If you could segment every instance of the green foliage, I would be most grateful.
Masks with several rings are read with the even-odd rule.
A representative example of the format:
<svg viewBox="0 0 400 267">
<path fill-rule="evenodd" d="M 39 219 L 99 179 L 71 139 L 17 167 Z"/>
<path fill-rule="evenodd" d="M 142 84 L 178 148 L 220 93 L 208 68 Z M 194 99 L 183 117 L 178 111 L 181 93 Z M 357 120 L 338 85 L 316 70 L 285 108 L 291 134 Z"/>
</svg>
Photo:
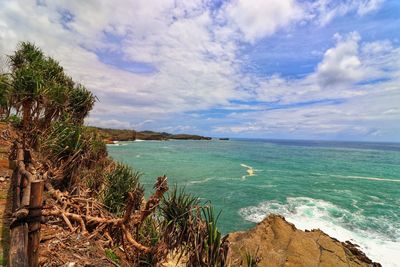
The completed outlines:
<svg viewBox="0 0 400 267">
<path fill-rule="evenodd" d="M 103 198 L 103 203 L 108 207 L 109 211 L 119 215 L 121 215 L 123 211 L 128 198 L 128 193 L 138 189 L 143 192 L 143 187 L 139 184 L 139 177 L 142 175 L 138 172 L 135 172 L 129 167 L 123 164 L 117 163 L 114 169 L 109 173 L 106 176 L 107 187 L 106 187 Z"/>
<path fill-rule="evenodd" d="M 179 189 L 175 186 L 164 199 L 163 197 L 160 207 L 160 214 L 163 219 L 163 223 L 165 238 L 170 248 L 173 249 L 181 245 L 187 245 L 190 240 L 193 236 L 193 226 L 195 214 L 195 208 L 199 203 L 198 198 L 186 193 L 184 188 Z"/>
<path fill-rule="evenodd" d="M 73 124 L 66 121 L 60 121 L 52 124 L 47 136 L 42 145 L 43 150 L 47 152 L 50 157 L 54 159 L 62 159 L 76 156 L 80 153 L 82 153 L 85 147 L 85 140 L 83 134 L 83 130 L 82 126 Z"/>
<path fill-rule="evenodd" d="M 76 121 L 82 123 L 84 118 L 88 115 L 89 111 L 93 108 L 95 102 L 95 98 L 93 94 L 83 86 L 79 84 L 74 89 L 70 91 L 69 96 L 69 100 L 67 108 L 72 118 Z"/>
<path fill-rule="evenodd" d="M 217 223 L 220 213 L 216 217 L 212 206 L 207 206 L 202 208 L 204 219 L 205 224 L 206 222 L 206 238 L 203 239 L 204 244 L 202 249 L 204 260 L 207 266 L 224 266 L 225 258 L 225 254 L 221 253 L 223 241 L 221 237 L 221 234 L 217 227 Z"/>
<path fill-rule="evenodd" d="M 11 123 L 14 127 L 18 127 L 17 128 L 21 126 L 22 121 L 21 117 L 20 117 L 16 115 L 11 115 L 3 120 L 6 122 L 7 122 Z"/>
<path fill-rule="evenodd" d="M 11 89 L 7 95 L 9 103 L 15 110 L 17 114 L 22 110 L 23 115 L 24 127 L 29 128 L 35 127 L 43 129 L 49 127 L 52 121 L 62 119 L 67 116 L 76 123 L 82 124 L 84 119 L 92 108 L 95 101 L 93 94 L 80 84 L 76 85 L 70 77 L 65 73 L 63 68 L 57 61 L 50 57 L 45 56 L 41 49 L 29 42 L 21 42 L 14 54 L 8 57 L 11 69 Z M 38 122 L 41 119 L 41 124 L 31 124 L 32 121 Z M 0 95 L 4 91 L 0 82 Z M 5 105 L 1 102 L 0 105 Z"/>
<path fill-rule="evenodd" d="M 48 130 L 40 136 L 40 149 L 43 155 L 61 170 L 58 179 L 61 183 L 60 186 L 65 187 L 72 186 L 82 181 L 92 185 L 91 189 L 96 193 L 100 187 L 104 182 L 104 171 L 100 171 L 100 176 L 93 177 L 98 167 L 103 167 L 110 162 L 106 160 L 107 153 L 105 144 L 96 133 L 85 127 L 74 123 L 67 119 L 66 120 L 53 122 Z"/>
<path fill-rule="evenodd" d="M 10 95 L 11 91 L 10 80 L 8 76 L 4 74 L 0 74 L 0 114 L 4 112 L 5 112 L 6 109 L 8 109 L 10 100 Z"/>
<path fill-rule="evenodd" d="M 138 230 L 138 239 L 141 244 L 145 244 L 151 247 L 156 247 L 159 243 L 161 239 L 161 234 L 160 230 L 157 225 L 157 221 L 151 217 L 147 217 L 143 223 Z M 160 258 L 156 249 L 150 252 L 145 254 L 140 254 L 138 261 L 138 266 L 157 266 L 160 262 Z"/>
<path fill-rule="evenodd" d="M 258 255 L 258 248 L 256 252 L 254 255 L 250 252 L 246 250 L 245 257 L 247 267 L 257 267 L 261 260 L 261 259 Z"/>
<path fill-rule="evenodd" d="M 119 264 L 120 260 L 119 258 L 112 249 L 105 249 L 105 253 L 107 258 L 114 262 L 114 263 Z"/>
</svg>

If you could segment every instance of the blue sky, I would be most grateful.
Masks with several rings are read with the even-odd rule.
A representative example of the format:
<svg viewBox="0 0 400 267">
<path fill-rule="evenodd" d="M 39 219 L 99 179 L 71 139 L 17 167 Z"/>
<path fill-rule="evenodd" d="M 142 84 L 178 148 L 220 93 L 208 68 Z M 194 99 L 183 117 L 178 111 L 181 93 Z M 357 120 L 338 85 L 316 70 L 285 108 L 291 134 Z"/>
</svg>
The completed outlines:
<svg viewBox="0 0 400 267">
<path fill-rule="evenodd" d="M 3 56 L 11 53 L 19 41 L 30 40 L 59 61 L 76 81 L 80 81 L 96 94 L 99 101 L 85 123 L 104 127 L 191 133 L 214 136 L 265 138 L 392 141 L 400 141 L 400 0 L 238 0 L 234 1 L 180 0 L 151 1 L 147 0 L 123 1 L 0 1 L 0 52 Z"/>
</svg>

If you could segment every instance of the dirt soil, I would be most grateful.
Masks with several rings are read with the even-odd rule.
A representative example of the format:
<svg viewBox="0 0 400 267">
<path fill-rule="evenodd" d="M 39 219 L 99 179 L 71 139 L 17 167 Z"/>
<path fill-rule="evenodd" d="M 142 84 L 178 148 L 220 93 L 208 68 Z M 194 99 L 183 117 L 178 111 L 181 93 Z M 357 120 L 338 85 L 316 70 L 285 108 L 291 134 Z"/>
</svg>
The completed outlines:
<svg viewBox="0 0 400 267">
<path fill-rule="evenodd" d="M 8 255 L 9 241 L 9 225 L 11 214 L 11 200 L 10 179 L 12 171 L 9 167 L 9 163 L 8 156 L 11 144 L 11 139 L 16 136 L 13 135 L 16 134 L 12 131 L 8 125 L 4 123 L 0 123 L 0 242 L 0 266 L 6 266 L 7 262 Z"/>
</svg>

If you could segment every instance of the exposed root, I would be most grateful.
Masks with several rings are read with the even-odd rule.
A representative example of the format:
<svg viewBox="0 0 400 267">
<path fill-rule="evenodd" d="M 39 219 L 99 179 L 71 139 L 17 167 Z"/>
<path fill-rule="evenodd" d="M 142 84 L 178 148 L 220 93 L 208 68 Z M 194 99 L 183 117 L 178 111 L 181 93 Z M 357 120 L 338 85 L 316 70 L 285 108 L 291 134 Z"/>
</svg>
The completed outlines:
<svg viewBox="0 0 400 267">
<path fill-rule="evenodd" d="M 141 226 L 148 216 L 153 213 L 159 204 L 163 195 L 168 189 L 167 180 L 167 176 L 158 177 L 154 187 L 155 191 L 146 203 L 141 205 L 137 203 L 139 201 L 136 192 L 130 192 L 123 216 L 118 217 L 106 211 L 102 205 L 97 200 L 78 196 L 72 196 L 67 193 L 54 189 L 48 180 L 45 185 L 53 201 L 52 205 L 47 206 L 43 211 L 43 216 L 48 217 L 56 217 L 61 219 L 72 233 L 78 230 L 89 239 L 93 239 L 100 240 L 105 238 L 109 245 L 113 246 L 124 241 L 129 249 L 125 251 L 126 256 L 132 255 L 134 251 L 139 251 L 143 253 L 147 253 L 151 252 L 151 248 L 147 247 L 136 240 L 131 230 Z"/>
</svg>

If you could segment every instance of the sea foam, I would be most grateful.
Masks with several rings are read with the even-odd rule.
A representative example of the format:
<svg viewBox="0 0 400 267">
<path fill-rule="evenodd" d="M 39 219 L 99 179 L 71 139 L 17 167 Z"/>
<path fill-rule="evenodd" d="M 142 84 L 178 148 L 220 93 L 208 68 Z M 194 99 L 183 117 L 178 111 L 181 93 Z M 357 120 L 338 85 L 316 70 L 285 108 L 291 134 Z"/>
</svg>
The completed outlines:
<svg viewBox="0 0 400 267">
<path fill-rule="evenodd" d="M 369 223 L 371 219 L 366 217 L 361 212 L 351 212 L 326 201 L 304 197 L 292 197 L 287 199 L 285 204 L 275 201 L 270 201 L 264 202 L 256 206 L 252 206 L 240 209 L 239 214 L 246 220 L 257 223 L 263 220 L 268 214 L 272 213 L 281 214 L 298 228 L 303 230 L 320 229 L 329 235 L 341 241 L 349 240 L 354 243 L 358 244 L 363 251 L 373 260 L 381 263 L 383 266 L 396 267 L 400 267 L 400 230 L 397 225 L 392 225 L 390 220 L 381 219 L 380 223 L 385 227 L 387 227 L 392 234 L 391 236 L 381 234 L 368 227 L 364 227 Z"/>
<path fill-rule="evenodd" d="M 260 170 L 256 170 L 252 167 L 248 165 L 241 163 L 243 164 L 239 164 L 243 167 L 247 169 L 247 171 L 246 169 L 247 175 L 242 176 L 242 180 L 245 180 L 247 176 L 248 177 L 254 176 L 256 175 L 255 172 Z"/>
</svg>

